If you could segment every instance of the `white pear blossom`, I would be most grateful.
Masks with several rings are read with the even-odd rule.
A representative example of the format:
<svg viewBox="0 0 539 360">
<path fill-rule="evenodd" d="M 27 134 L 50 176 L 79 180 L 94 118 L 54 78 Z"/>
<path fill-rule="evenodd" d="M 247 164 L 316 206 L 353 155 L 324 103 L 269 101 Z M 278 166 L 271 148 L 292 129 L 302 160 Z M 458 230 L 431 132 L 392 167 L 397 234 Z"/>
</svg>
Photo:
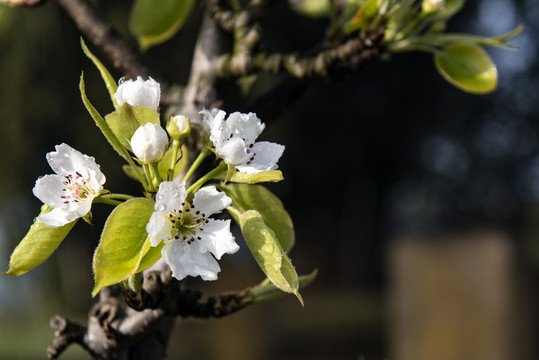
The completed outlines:
<svg viewBox="0 0 539 360">
<path fill-rule="evenodd" d="M 132 150 L 136 157 L 143 163 L 149 163 L 159 161 L 164 154 L 168 142 L 168 138 L 166 132 L 159 124 L 153 123 L 146 123 L 138 128 L 133 135 L 130 142 Z"/>
<path fill-rule="evenodd" d="M 34 195 L 47 205 L 53 208 L 50 212 L 36 219 L 50 227 L 58 227 L 66 224 L 89 213 L 93 199 L 101 193 L 106 179 L 93 157 L 85 155 L 65 144 L 55 146 L 56 151 L 50 152 L 46 155 L 49 164 L 56 174 L 46 175 L 37 180 L 33 189 Z"/>
<path fill-rule="evenodd" d="M 160 99 L 160 84 L 152 78 L 150 77 L 145 82 L 139 75 L 135 81 L 130 79 L 121 81 L 114 95 L 114 97 L 120 107 L 126 102 L 132 106 L 147 106 L 156 111 L 159 105 Z"/>
<path fill-rule="evenodd" d="M 204 108 L 200 113 L 203 115 L 203 125 L 210 133 L 210 139 L 214 145 L 217 153 L 220 156 L 228 163 L 236 167 L 239 171 L 251 174 L 269 170 L 273 170 L 278 168 L 277 162 L 284 152 L 285 147 L 279 144 L 263 141 L 259 142 L 255 142 L 256 139 L 264 129 L 265 126 L 257 116 L 253 113 L 243 114 L 245 113 L 235 112 L 229 115 L 225 122 L 225 112 L 216 108 L 210 112 Z"/>
<path fill-rule="evenodd" d="M 155 211 L 152 215 L 146 227 L 152 246 L 156 246 L 163 241 L 162 255 L 164 260 L 171 268 L 173 276 L 179 280 L 189 276 L 199 276 L 204 280 L 216 280 L 220 267 L 217 261 L 226 253 L 232 254 L 238 251 L 239 247 L 230 231 L 230 220 L 219 220 L 208 218 L 213 214 L 217 214 L 231 204 L 231 199 L 213 186 L 204 187 L 195 193 L 192 202 L 188 203 L 185 186 L 170 182 L 162 182 L 156 195 Z"/>
</svg>

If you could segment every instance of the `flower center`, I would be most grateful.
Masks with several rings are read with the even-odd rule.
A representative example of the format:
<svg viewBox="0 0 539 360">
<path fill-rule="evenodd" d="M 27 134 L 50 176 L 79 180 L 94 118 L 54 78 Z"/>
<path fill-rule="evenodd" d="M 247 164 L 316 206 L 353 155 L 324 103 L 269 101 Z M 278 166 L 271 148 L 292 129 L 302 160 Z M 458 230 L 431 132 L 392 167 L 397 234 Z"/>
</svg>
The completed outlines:
<svg viewBox="0 0 539 360">
<path fill-rule="evenodd" d="M 172 232 L 174 239 L 183 241 L 190 245 L 197 240 L 202 240 L 198 233 L 204 231 L 203 226 L 210 221 L 206 220 L 206 215 L 195 209 L 195 206 L 185 202 L 181 203 L 182 208 L 178 210 L 174 209 L 172 211 L 169 215 L 169 218 L 173 225 Z"/>
<path fill-rule="evenodd" d="M 73 203 L 71 202 L 78 203 L 81 201 L 85 200 L 90 192 L 88 185 L 82 175 L 78 172 L 76 172 L 74 177 L 72 174 L 65 176 L 65 180 L 63 181 L 62 188 L 63 195 L 60 196 L 64 200 L 64 204 Z"/>
</svg>

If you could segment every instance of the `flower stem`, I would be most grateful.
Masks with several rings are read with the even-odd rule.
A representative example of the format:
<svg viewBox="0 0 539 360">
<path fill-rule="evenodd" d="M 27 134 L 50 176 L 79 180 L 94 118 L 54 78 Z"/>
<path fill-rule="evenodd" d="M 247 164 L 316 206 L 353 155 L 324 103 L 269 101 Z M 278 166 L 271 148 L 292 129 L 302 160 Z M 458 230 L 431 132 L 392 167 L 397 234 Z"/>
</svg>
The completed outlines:
<svg viewBox="0 0 539 360">
<path fill-rule="evenodd" d="M 199 155 L 195 160 L 185 175 L 183 181 L 183 183 L 187 183 L 190 178 L 194 173 L 197 168 L 199 167 L 202 162 L 208 155 L 208 154 L 212 151 L 208 149 L 210 148 L 204 147 Z"/>
<path fill-rule="evenodd" d="M 157 162 L 153 162 L 149 164 L 150 166 L 151 182 L 153 186 L 157 189 L 162 181 L 162 179 L 159 172 L 158 164 Z"/>
<path fill-rule="evenodd" d="M 152 180 L 152 171 L 150 168 L 149 164 L 143 164 L 144 173 L 145 173 L 148 184 L 148 190 L 155 193 L 156 192 L 156 188 L 153 183 Z"/>
<path fill-rule="evenodd" d="M 174 170 L 178 160 L 178 153 L 181 145 L 180 141 L 174 140 L 173 139 L 172 146 L 172 154 L 171 163 L 169 169 L 167 173 L 167 180 L 171 181 L 174 173 Z M 169 177 L 171 178 L 169 180 L 168 176 Z"/>
<path fill-rule="evenodd" d="M 227 168 L 227 165 L 223 160 L 216 168 L 207 173 L 207 174 L 203 176 L 187 189 L 187 194 L 195 193 L 204 183 L 216 177 L 221 174 L 225 173 Z"/>
</svg>

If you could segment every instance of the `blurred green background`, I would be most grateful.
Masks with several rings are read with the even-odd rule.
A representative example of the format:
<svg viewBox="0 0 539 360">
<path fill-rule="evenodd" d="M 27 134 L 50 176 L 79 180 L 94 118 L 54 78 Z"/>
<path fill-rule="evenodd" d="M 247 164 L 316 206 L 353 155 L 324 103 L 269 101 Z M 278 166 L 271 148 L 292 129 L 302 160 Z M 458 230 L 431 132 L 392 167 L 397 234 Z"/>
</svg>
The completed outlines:
<svg viewBox="0 0 539 360">
<path fill-rule="evenodd" d="M 436 73 L 430 55 L 406 54 L 373 64 L 340 82 L 318 84 L 268 125 L 263 137 L 287 146 L 280 165 L 286 181 L 268 187 L 282 198 L 294 221 L 297 239 L 291 257 L 300 275 L 319 269 L 317 280 L 302 292 L 306 308 L 302 308 L 293 296 L 255 306 L 221 320 L 180 320 L 170 344 L 170 358 L 215 359 L 386 359 L 390 354 L 391 313 L 388 307 L 388 250 L 390 242 L 407 235 L 450 233 L 479 226 L 497 229 L 509 235 L 520 270 L 527 281 L 526 294 L 533 304 L 539 260 L 539 75 L 538 71 L 539 3 L 534 0 L 470 0 L 450 24 L 451 30 L 491 36 L 506 32 L 524 22 L 527 30 L 511 42 L 521 48 L 516 51 L 488 49 L 499 69 L 499 90 L 486 96 L 469 95 L 452 87 Z M 44 156 L 62 141 L 96 158 L 107 178 L 107 190 L 138 194 L 140 187 L 121 173 L 122 161 L 112 151 L 83 107 L 78 89 L 79 75 L 84 71 L 88 96 L 103 115 L 113 109 L 98 73 L 79 48 L 80 32 L 56 1 L 49 1 L 33 9 L 0 7 L 0 172 L 0 268 L 7 270 L 10 252 L 25 234 L 41 204 L 30 192 L 37 177 L 51 172 Z M 57 313 L 85 323 L 92 285 L 91 258 L 110 207 L 94 206 L 94 227 L 80 223 L 45 264 L 19 278 L 0 277 L 0 359 L 42 359 L 53 336 L 47 320 Z M 198 5 L 181 31 L 168 42 L 150 49 L 143 56 L 155 78 L 185 84 L 202 11 Z M 325 34 L 325 19 L 309 19 L 290 11 L 284 1 L 273 10 L 264 24 L 266 45 L 281 51 L 308 50 Z M 250 286 L 264 277 L 244 245 L 238 254 L 224 257 L 218 282 L 187 281 L 193 287 L 201 287 L 206 294 Z M 126 17 L 131 1 L 94 1 L 120 32 L 127 33 Z M 230 86 L 224 109 L 231 111 L 242 102 L 237 86 Z M 532 336 L 537 334 L 537 314 L 530 306 L 526 325 Z M 64 359 L 84 359 L 84 353 L 74 346 L 64 355 Z M 92 50 L 113 71 L 101 52 L 87 41 Z M 539 350 L 530 345 L 530 360 Z"/>
</svg>

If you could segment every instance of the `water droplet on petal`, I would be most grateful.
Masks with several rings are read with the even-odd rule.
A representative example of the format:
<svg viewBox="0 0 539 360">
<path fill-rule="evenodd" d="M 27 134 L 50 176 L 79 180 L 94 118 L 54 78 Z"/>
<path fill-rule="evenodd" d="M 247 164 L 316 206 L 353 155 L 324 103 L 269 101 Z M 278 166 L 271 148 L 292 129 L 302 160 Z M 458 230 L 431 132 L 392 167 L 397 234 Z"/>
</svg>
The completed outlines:
<svg viewBox="0 0 539 360">
<path fill-rule="evenodd" d="M 159 212 L 164 212 L 166 208 L 164 204 L 159 204 L 158 206 L 157 204 L 156 210 Z"/>
<path fill-rule="evenodd" d="M 164 199 L 164 195 L 160 194 L 159 193 L 156 197 L 157 200 L 163 200 Z"/>
</svg>

